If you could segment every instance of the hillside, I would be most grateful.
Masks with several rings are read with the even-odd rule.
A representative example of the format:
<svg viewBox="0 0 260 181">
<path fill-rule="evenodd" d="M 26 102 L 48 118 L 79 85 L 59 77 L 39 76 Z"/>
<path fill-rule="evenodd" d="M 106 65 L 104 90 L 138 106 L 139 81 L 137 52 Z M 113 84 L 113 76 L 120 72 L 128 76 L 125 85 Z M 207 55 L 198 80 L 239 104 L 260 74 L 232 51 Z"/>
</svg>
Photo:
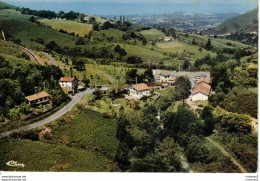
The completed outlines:
<svg viewBox="0 0 260 181">
<path fill-rule="evenodd" d="M 204 32 L 204 34 L 211 35 L 215 34 L 219 35 L 220 34 L 226 34 L 234 32 L 245 32 L 243 33 L 250 32 L 257 32 L 258 30 L 258 20 L 257 16 L 258 12 L 258 9 L 254 9 L 246 13 L 234 18 L 230 19 L 219 25 L 215 27 Z"/>
<path fill-rule="evenodd" d="M 74 33 L 80 35 L 78 36 L 84 37 L 84 36 L 89 34 L 90 31 L 92 31 L 92 25 L 90 24 L 85 24 L 74 21 L 54 20 L 45 19 L 41 19 L 40 22 L 52 27 L 54 29 L 61 30 L 61 29 L 66 31 L 70 33 Z"/>
<path fill-rule="evenodd" d="M 14 6 L 0 1 L 0 9 L 14 9 L 17 7 Z"/>
</svg>

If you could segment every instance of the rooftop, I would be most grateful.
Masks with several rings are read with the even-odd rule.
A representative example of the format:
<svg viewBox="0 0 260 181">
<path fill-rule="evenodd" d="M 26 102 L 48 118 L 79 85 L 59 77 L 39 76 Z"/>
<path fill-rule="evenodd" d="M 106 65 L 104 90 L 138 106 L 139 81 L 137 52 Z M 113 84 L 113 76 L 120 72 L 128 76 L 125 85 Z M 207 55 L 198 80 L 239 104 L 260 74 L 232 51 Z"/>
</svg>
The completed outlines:
<svg viewBox="0 0 260 181">
<path fill-rule="evenodd" d="M 163 76 L 170 76 L 171 74 L 167 72 L 160 74 Z"/>
<path fill-rule="evenodd" d="M 174 76 L 170 77 L 168 81 L 170 82 L 171 81 L 176 81 L 177 77 L 178 76 Z"/>
<path fill-rule="evenodd" d="M 61 77 L 59 81 L 64 81 L 71 82 L 75 80 L 73 76 L 72 78 L 70 77 Z"/>
<path fill-rule="evenodd" d="M 202 93 L 208 96 L 209 95 L 211 90 L 211 86 L 209 84 L 202 82 L 200 84 L 196 85 L 192 91 L 192 95 L 193 95 L 200 92 L 201 93 Z"/>
<path fill-rule="evenodd" d="M 148 90 L 150 88 L 146 85 L 148 84 L 143 83 L 142 84 L 138 84 L 132 85 L 134 89 L 136 89 L 138 91 Z"/>
<path fill-rule="evenodd" d="M 198 85 L 200 83 L 204 82 L 208 84 L 210 84 L 211 81 L 210 80 L 206 78 L 201 78 L 203 79 L 199 79 L 196 83 Z"/>
<path fill-rule="evenodd" d="M 47 93 L 45 92 L 40 92 L 40 93 L 32 95 L 25 97 L 25 99 L 27 99 L 28 101 L 32 101 L 42 98 L 51 96 Z"/>
</svg>

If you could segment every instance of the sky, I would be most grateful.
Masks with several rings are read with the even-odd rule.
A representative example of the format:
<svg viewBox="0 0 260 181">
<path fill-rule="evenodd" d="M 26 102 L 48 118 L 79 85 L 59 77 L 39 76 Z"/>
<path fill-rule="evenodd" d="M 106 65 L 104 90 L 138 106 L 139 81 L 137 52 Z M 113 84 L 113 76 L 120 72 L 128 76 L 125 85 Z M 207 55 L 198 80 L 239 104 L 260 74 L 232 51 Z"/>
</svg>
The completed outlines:
<svg viewBox="0 0 260 181">
<path fill-rule="evenodd" d="M 62 11 L 74 11 L 82 13 L 104 16 L 109 15 L 125 15 L 148 14 L 160 14 L 176 12 L 186 12 L 209 13 L 211 12 L 216 13 L 243 13 L 247 11 L 251 10 L 257 7 L 258 1 L 256 0 L 1 0 L 3 1 L 19 7 L 27 7 L 31 9 L 38 10 L 49 10 L 57 12 Z"/>
<path fill-rule="evenodd" d="M 99 3 L 97 2 L 108 3 L 256 3 L 259 1 L 257 0 L 3 0 L 6 2 L 92 2 Z"/>
</svg>

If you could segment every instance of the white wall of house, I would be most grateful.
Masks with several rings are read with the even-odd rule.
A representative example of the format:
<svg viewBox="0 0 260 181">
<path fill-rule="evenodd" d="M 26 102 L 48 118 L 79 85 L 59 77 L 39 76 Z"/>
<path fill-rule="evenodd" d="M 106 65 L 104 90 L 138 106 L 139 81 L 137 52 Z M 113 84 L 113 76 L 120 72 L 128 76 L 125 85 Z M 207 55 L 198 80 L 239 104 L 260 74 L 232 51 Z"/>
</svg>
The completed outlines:
<svg viewBox="0 0 260 181">
<path fill-rule="evenodd" d="M 204 94 L 199 92 L 200 93 L 197 93 L 191 96 L 191 100 L 194 101 L 203 100 L 201 101 L 205 100 L 208 100 L 208 96 Z"/>
<path fill-rule="evenodd" d="M 64 81 L 60 81 L 59 83 L 62 88 L 67 87 L 67 86 L 70 87 L 74 87 L 75 83 L 75 82 Z"/>
<path fill-rule="evenodd" d="M 144 96 L 149 96 L 150 95 L 150 91 L 148 90 L 139 91 L 135 90 L 132 86 L 129 90 L 130 90 L 130 96 L 134 97 L 132 98 L 140 99 Z"/>
<path fill-rule="evenodd" d="M 160 75 L 160 82 L 168 82 L 168 81 L 170 77 L 171 76 L 164 76 Z"/>
<path fill-rule="evenodd" d="M 41 103 L 49 101 L 49 97 L 42 97 L 44 98 L 40 98 L 32 101 L 27 101 L 28 104 L 33 104 L 33 103 L 37 104 L 41 104 Z"/>
</svg>

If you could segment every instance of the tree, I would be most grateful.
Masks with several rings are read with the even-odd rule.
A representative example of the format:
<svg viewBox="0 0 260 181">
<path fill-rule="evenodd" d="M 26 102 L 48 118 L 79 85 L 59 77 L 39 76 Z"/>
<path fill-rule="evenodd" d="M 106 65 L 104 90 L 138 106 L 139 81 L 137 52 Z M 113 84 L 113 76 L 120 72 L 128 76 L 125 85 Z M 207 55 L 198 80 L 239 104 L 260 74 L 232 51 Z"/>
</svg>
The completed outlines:
<svg viewBox="0 0 260 181">
<path fill-rule="evenodd" d="M 85 85 L 86 88 L 89 87 L 90 80 L 86 78 L 86 77 L 85 73 L 82 81 Z"/>
<path fill-rule="evenodd" d="M 85 45 L 85 42 L 83 38 L 79 38 L 75 41 L 75 45 Z"/>
<path fill-rule="evenodd" d="M 147 41 L 144 37 L 142 40 L 142 44 L 145 46 L 147 43 Z"/>
<path fill-rule="evenodd" d="M 99 24 L 95 23 L 94 25 L 93 23 L 93 30 L 95 31 L 99 31 L 100 27 L 99 29 Z"/>
<path fill-rule="evenodd" d="M 185 60 L 183 64 L 183 70 L 189 70 L 189 69 L 191 65 L 189 60 Z"/>
<path fill-rule="evenodd" d="M 51 50 L 53 50 L 58 53 L 61 53 L 62 50 L 60 46 L 57 45 L 55 41 L 53 41 L 49 42 L 46 46 L 45 45 L 46 49 Z"/>
<path fill-rule="evenodd" d="M 183 100 L 183 107 L 184 105 L 184 99 L 188 98 L 188 97 L 191 93 L 191 83 L 189 79 L 189 77 L 185 76 L 181 76 L 177 78 L 175 84 L 177 92 L 179 92 Z"/>
<path fill-rule="evenodd" d="M 112 102 L 113 101 L 115 100 L 117 95 L 116 94 L 116 90 L 113 88 L 109 90 L 108 95 L 110 99 L 111 97 Z"/>
<path fill-rule="evenodd" d="M 126 56 L 127 53 L 126 53 L 125 49 L 122 48 L 118 45 L 116 45 L 114 49 L 115 51 L 115 52 L 119 53 L 120 57 Z"/>
<path fill-rule="evenodd" d="M 210 37 L 205 45 L 205 49 L 209 51 L 210 50 L 212 49 L 211 41 Z"/>
<path fill-rule="evenodd" d="M 102 94 L 100 90 L 98 89 L 96 89 L 93 93 L 95 101 L 96 100 L 100 100 L 102 98 Z"/>
<path fill-rule="evenodd" d="M 205 106 L 201 114 L 201 119 L 203 119 L 204 120 L 205 128 L 204 134 L 207 136 L 211 135 L 213 132 L 214 126 L 215 128 L 216 120 L 215 121 L 213 113 L 214 109 L 212 106 Z"/>
<path fill-rule="evenodd" d="M 146 69 L 144 73 L 144 77 L 149 81 L 147 82 L 154 82 L 155 78 L 154 80 L 153 69 L 150 67 Z"/>
<path fill-rule="evenodd" d="M 34 16 L 31 16 L 29 19 L 30 22 L 34 23 L 36 20 Z"/>
<path fill-rule="evenodd" d="M 251 121 L 250 117 L 244 114 L 241 114 L 225 112 L 223 113 L 217 114 L 215 115 L 215 119 L 219 122 L 222 127 L 227 128 L 227 131 L 230 132 L 248 134 L 250 134 L 252 130 Z"/>
<path fill-rule="evenodd" d="M 176 38 L 177 38 L 175 29 L 174 28 L 170 28 L 168 31 L 168 35 L 173 37 Z"/>
<path fill-rule="evenodd" d="M 129 84 L 135 81 L 138 76 L 137 73 L 137 69 L 131 69 L 127 71 L 126 72 L 126 83 Z"/>
<path fill-rule="evenodd" d="M 128 64 L 141 64 L 143 62 L 141 58 L 142 57 L 131 56 L 129 57 L 128 57 L 125 59 Z"/>
<path fill-rule="evenodd" d="M 193 37 L 192 41 L 192 45 L 197 45 L 197 43 Z"/>
<path fill-rule="evenodd" d="M 103 23 L 102 29 L 103 29 L 106 30 L 104 29 L 114 28 L 114 26 L 111 22 L 110 24 L 110 21 L 105 21 L 107 22 Z"/>
</svg>

